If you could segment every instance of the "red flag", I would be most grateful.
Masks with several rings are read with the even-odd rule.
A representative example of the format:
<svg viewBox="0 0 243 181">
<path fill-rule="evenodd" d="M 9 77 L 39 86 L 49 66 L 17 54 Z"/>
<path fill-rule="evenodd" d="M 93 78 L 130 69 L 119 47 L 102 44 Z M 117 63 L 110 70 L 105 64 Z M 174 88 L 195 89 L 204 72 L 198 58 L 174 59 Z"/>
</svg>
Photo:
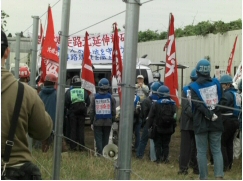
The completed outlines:
<svg viewBox="0 0 243 181">
<path fill-rule="evenodd" d="M 54 27 L 51 9 L 49 5 L 48 10 L 48 22 L 45 40 L 43 35 L 42 42 L 42 52 L 41 54 L 42 58 L 41 65 L 42 73 L 41 78 L 38 84 L 44 82 L 45 76 L 50 73 L 56 75 L 54 76 L 58 77 L 59 65 L 59 60 L 57 43 L 55 37 Z"/>
<path fill-rule="evenodd" d="M 171 98 L 175 101 L 177 106 L 179 106 L 178 89 L 178 75 L 177 70 L 176 51 L 175 39 L 174 26 L 174 17 L 172 13 L 170 13 L 170 20 L 169 24 L 168 37 L 166 51 L 166 61 L 165 74 L 164 83 L 170 90 Z"/>
<path fill-rule="evenodd" d="M 56 40 L 55 36 L 53 20 L 52 15 L 51 7 L 49 5 L 48 10 L 48 22 L 46 34 L 45 40 L 43 44 L 42 51 L 42 57 L 49 59 L 58 63 L 59 63 L 58 49 Z"/>
<path fill-rule="evenodd" d="M 231 52 L 228 62 L 227 70 L 227 74 L 231 75 L 231 69 L 234 56 L 235 49 L 238 36 L 236 36 L 232 51 Z"/>
<path fill-rule="evenodd" d="M 116 23 L 113 24 L 114 28 L 113 45 L 112 62 L 112 77 L 115 77 L 117 80 L 118 87 L 118 91 L 120 102 L 120 106 L 121 104 L 122 96 L 121 87 L 122 86 L 118 85 L 122 83 L 122 71 L 123 67 L 121 57 L 119 43 L 119 39 L 117 25 Z"/>
<path fill-rule="evenodd" d="M 94 75 L 92 67 L 93 67 L 92 64 L 90 57 L 90 53 L 88 41 L 88 37 L 89 35 L 87 31 L 85 37 L 84 54 L 84 58 L 82 63 L 82 67 L 81 71 L 82 71 L 81 77 L 82 83 L 82 87 L 91 93 L 95 94 L 96 93 L 95 86 Z"/>
</svg>

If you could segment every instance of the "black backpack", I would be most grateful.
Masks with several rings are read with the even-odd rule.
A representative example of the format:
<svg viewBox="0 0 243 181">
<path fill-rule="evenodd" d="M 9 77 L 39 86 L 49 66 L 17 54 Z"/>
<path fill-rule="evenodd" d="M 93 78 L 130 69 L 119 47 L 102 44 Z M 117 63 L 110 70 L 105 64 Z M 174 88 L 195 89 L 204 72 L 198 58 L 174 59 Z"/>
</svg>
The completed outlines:
<svg viewBox="0 0 243 181">
<path fill-rule="evenodd" d="M 174 124 L 177 121 L 174 118 L 175 108 L 174 110 L 174 105 L 166 104 L 156 104 L 157 108 L 155 109 L 159 111 L 159 112 L 156 117 L 156 123 L 158 127 L 162 127 L 167 128 Z"/>
</svg>

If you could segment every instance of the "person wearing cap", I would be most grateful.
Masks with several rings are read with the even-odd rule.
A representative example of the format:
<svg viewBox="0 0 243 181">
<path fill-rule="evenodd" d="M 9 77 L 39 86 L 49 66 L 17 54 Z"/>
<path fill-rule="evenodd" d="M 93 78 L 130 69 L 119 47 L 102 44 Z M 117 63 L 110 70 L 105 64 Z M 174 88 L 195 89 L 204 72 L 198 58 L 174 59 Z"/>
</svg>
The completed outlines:
<svg viewBox="0 0 243 181">
<path fill-rule="evenodd" d="M 222 134 L 221 143 L 221 148 L 223 156 L 224 162 L 224 171 L 228 171 L 231 169 L 233 161 L 233 145 L 234 135 L 236 131 L 239 127 L 239 122 L 238 118 L 240 113 L 241 105 L 241 98 L 240 94 L 237 93 L 237 89 L 234 88 L 233 83 L 232 77 L 228 75 L 223 75 L 220 79 L 219 81 L 222 86 L 224 93 L 222 98 L 219 104 L 220 105 L 224 106 L 225 107 L 220 107 L 220 110 L 222 115 L 222 119 L 224 127 L 224 130 Z M 232 108 L 234 109 L 228 109 L 228 107 Z"/>
<path fill-rule="evenodd" d="M 149 89 L 147 85 L 144 84 L 144 79 L 143 75 L 138 75 L 137 78 L 137 84 L 135 84 L 135 89 L 136 87 L 137 94 L 140 98 L 141 103 L 146 97 L 147 97 L 149 93 Z"/>
<path fill-rule="evenodd" d="M 4 64 L 10 53 L 10 49 L 8 46 L 8 41 L 5 33 L 1 30 L 1 110 L 1 153 L 2 153 L 1 157 L 3 158 L 5 154 L 6 142 L 8 139 L 9 132 L 12 121 L 13 114 L 17 96 L 18 87 L 22 85 L 24 89 L 23 100 L 20 104 L 21 104 L 20 113 L 18 117 L 17 124 L 18 124 L 16 129 L 9 161 L 8 163 L 1 161 L 1 168 L 5 168 L 5 179 L 16 180 L 26 180 L 41 179 L 41 174 L 39 169 L 36 165 L 32 163 L 33 159 L 28 147 L 27 134 L 34 139 L 42 141 L 46 139 L 50 136 L 53 126 L 53 124 L 50 116 L 45 110 L 44 104 L 40 98 L 35 90 L 29 86 L 18 81 L 8 70 L 4 68 Z"/>
<path fill-rule="evenodd" d="M 57 77 L 53 74 L 47 74 L 44 80 L 44 86 L 41 90 L 39 94 L 39 95 L 43 102 L 47 111 L 51 117 L 53 122 L 53 131 L 55 127 L 56 108 L 57 94 L 55 87 L 55 86 L 57 82 Z M 54 138 L 52 133 L 48 138 L 42 142 L 42 152 L 47 152 L 49 149 L 50 145 L 52 142 Z M 68 149 L 65 141 L 63 138 L 62 145 L 62 152 L 66 152 Z"/>
</svg>

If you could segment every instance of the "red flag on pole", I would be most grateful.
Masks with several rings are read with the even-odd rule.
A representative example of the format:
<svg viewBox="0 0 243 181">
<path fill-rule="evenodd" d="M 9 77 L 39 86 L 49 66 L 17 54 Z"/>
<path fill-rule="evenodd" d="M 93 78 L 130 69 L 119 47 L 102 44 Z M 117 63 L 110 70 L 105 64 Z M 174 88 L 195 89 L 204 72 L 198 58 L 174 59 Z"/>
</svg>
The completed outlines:
<svg viewBox="0 0 243 181">
<path fill-rule="evenodd" d="M 48 22 L 45 39 L 43 43 L 42 49 L 42 53 L 41 54 L 43 59 L 42 60 L 42 64 L 41 63 L 42 69 L 43 78 L 45 78 L 45 75 L 50 73 L 56 75 L 54 76 L 58 77 L 59 63 L 58 49 L 57 45 L 57 41 L 55 35 L 53 20 L 52 15 L 51 7 L 49 5 L 48 10 Z M 44 59 L 46 60 L 43 61 L 43 60 Z"/>
<path fill-rule="evenodd" d="M 234 56 L 235 49 L 238 36 L 236 36 L 232 51 L 231 52 L 228 62 L 227 70 L 227 74 L 231 75 L 231 69 Z"/>
<path fill-rule="evenodd" d="M 88 37 L 89 35 L 87 31 L 85 37 L 84 54 L 84 58 L 82 64 L 82 68 L 81 73 L 82 71 L 81 77 L 82 83 L 82 87 L 91 93 L 95 94 L 96 93 L 95 86 L 94 76 L 92 66 L 93 68 L 92 63 L 90 57 L 90 52 L 88 40 Z"/>
<path fill-rule="evenodd" d="M 117 25 L 115 22 L 113 25 L 114 32 L 113 41 L 112 64 L 112 77 L 115 77 L 117 80 L 118 87 L 118 91 L 120 102 L 120 106 L 121 104 L 122 96 L 121 87 L 122 86 L 118 85 L 122 83 L 122 71 L 123 67 L 121 57 L 119 43 L 119 39 Z"/>
<path fill-rule="evenodd" d="M 177 106 L 179 106 L 178 89 L 178 75 L 177 70 L 176 51 L 175 39 L 174 26 L 174 17 L 172 13 L 170 13 L 169 27 L 168 32 L 168 37 L 166 49 L 166 63 L 165 72 L 164 83 L 170 90 L 171 98 L 175 101 Z"/>
</svg>

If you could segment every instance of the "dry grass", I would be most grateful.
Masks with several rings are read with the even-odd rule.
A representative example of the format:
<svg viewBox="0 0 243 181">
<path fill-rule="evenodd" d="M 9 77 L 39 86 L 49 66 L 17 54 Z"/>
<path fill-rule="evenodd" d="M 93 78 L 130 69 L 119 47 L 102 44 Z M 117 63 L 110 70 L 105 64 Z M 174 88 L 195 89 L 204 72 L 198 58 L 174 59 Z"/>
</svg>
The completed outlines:
<svg viewBox="0 0 243 181">
<path fill-rule="evenodd" d="M 116 179 L 115 174 L 114 163 L 104 158 L 100 157 L 94 157 L 92 153 L 88 151 L 86 152 L 73 152 L 65 153 L 62 157 L 60 176 L 60 179 L 65 180 L 69 180 L 73 179 L 77 180 L 105 180 Z M 149 180 L 197 180 L 199 176 L 192 173 L 192 169 L 189 170 L 189 174 L 185 176 L 181 175 L 177 175 L 178 169 L 178 160 L 180 144 L 180 135 L 179 128 L 178 126 L 175 133 L 172 137 L 170 145 L 170 164 L 157 164 L 149 160 L 148 153 L 147 149 L 143 159 L 139 160 L 135 158 L 135 153 L 133 153 L 132 160 L 132 171 L 137 174 L 131 173 L 131 179 L 134 180 L 144 179 Z M 43 179 L 52 179 L 51 175 L 52 175 L 53 164 L 52 160 L 53 156 L 53 151 L 51 150 L 47 153 L 43 153 L 38 150 L 33 150 L 33 155 L 43 167 L 41 169 Z M 233 167 L 231 171 L 225 173 L 224 179 L 231 180 L 242 180 L 242 161 L 241 156 L 239 160 L 234 160 Z M 93 150 L 93 134 L 88 126 L 86 129 L 86 146 Z M 212 166 L 208 166 L 209 170 L 209 179 L 214 179 Z M 39 167 L 41 166 L 37 163 Z M 46 172 L 48 171 L 50 175 Z"/>
</svg>

